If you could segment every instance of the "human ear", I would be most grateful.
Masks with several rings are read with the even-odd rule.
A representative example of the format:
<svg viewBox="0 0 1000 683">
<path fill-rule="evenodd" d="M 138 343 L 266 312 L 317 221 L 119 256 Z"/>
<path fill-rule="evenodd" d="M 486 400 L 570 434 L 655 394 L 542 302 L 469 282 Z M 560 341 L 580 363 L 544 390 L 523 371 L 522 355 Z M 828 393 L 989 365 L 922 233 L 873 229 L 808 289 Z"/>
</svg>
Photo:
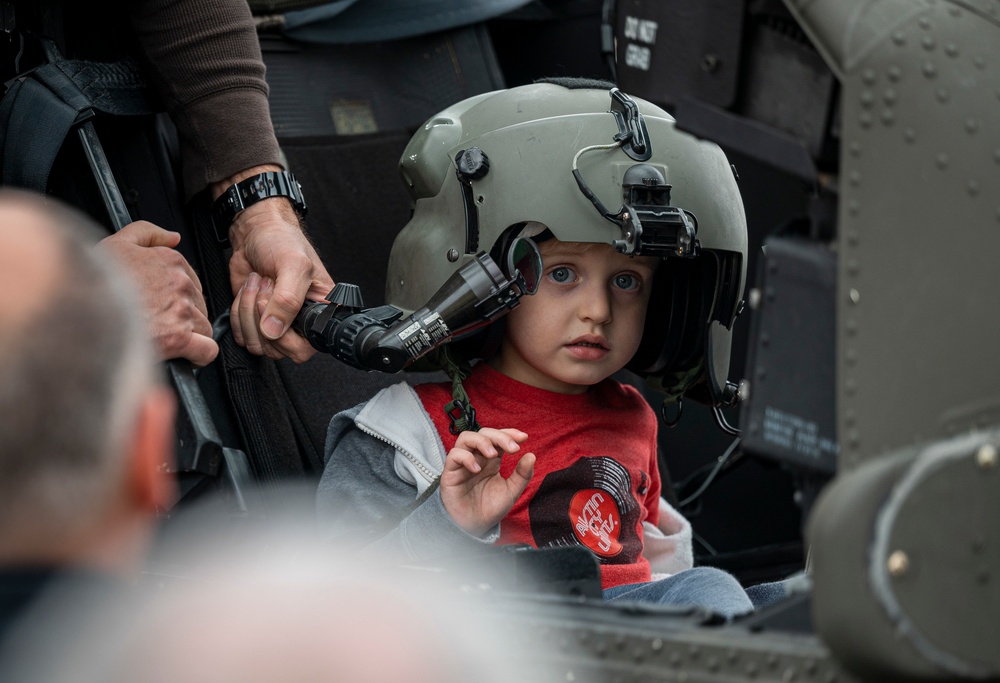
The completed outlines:
<svg viewBox="0 0 1000 683">
<path fill-rule="evenodd" d="M 176 484 L 170 472 L 174 470 L 175 455 L 174 450 L 174 434 L 176 411 L 176 397 L 166 386 L 157 386 L 148 390 L 142 399 L 137 413 L 135 427 L 131 441 L 128 446 L 129 481 L 133 502 L 139 510 L 152 514 L 158 510 L 169 509 L 176 499 Z"/>
</svg>

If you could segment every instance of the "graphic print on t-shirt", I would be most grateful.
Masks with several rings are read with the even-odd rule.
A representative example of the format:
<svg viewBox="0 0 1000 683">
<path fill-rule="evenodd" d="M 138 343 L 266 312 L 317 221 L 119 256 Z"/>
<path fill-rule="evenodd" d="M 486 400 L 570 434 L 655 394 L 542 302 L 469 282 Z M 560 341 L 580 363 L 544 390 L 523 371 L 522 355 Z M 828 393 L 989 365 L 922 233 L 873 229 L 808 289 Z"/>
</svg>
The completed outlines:
<svg viewBox="0 0 1000 683">
<path fill-rule="evenodd" d="M 641 553 L 641 543 L 636 530 L 640 509 L 631 489 L 631 479 L 627 470 L 611 457 L 599 456 L 581 458 L 568 468 L 550 473 L 543 480 L 528 507 L 530 528 L 537 547 L 552 546 L 583 545 L 595 553 L 603 564 L 630 564 L 635 562 Z"/>
</svg>

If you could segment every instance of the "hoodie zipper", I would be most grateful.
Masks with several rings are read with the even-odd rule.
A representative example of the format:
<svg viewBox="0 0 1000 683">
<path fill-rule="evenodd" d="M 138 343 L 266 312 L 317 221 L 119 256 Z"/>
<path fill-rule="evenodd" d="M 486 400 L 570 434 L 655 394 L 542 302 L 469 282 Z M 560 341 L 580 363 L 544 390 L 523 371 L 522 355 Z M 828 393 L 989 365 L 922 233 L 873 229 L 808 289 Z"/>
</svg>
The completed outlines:
<svg viewBox="0 0 1000 683">
<path fill-rule="evenodd" d="M 359 423 L 355 420 L 355 425 L 362 431 L 372 437 L 395 448 L 400 453 L 416 466 L 418 470 L 422 473 L 429 484 L 440 474 L 435 472 L 409 451 L 399 445 L 388 438 L 365 425 Z"/>
</svg>

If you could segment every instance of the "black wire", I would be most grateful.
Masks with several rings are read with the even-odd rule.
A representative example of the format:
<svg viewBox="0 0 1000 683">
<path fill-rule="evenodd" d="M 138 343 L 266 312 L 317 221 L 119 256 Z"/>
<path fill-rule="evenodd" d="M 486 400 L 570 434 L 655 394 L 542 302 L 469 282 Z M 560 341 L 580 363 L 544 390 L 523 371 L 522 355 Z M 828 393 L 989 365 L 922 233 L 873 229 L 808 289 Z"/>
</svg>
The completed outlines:
<svg viewBox="0 0 1000 683">
<path fill-rule="evenodd" d="M 701 545 L 707 550 L 709 554 L 713 556 L 717 556 L 718 554 L 714 547 L 709 544 L 705 539 L 698 534 L 692 530 L 692 540 L 693 540 Z"/>
<path fill-rule="evenodd" d="M 721 407 L 717 405 L 713 405 L 712 409 L 715 420 L 719 428 L 724 432 L 732 436 L 738 437 L 742 434 L 740 430 L 730 425 L 727 421 Z"/>
<path fill-rule="evenodd" d="M 741 440 L 737 438 L 734 440 L 723 454 L 719 456 L 712 470 L 704 480 L 695 492 L 679 502 L 679 507 L 684 508 L 703 494 L 708 487 L 715 479 L 732 456 Z M 742 456 L 741 452 L 737 458 Z M 733 463 L 737 459 L 733 458 Z"/>
</svg>

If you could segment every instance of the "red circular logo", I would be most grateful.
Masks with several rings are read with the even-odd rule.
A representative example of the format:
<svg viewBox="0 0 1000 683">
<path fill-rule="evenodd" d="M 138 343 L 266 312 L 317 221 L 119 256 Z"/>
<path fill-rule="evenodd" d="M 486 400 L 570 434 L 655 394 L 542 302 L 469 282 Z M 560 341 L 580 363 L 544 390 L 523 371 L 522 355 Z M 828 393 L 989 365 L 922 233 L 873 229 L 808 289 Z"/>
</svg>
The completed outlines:
<svg viewBox="0 0 1000 683">
<path fill-rule="evenodd" d="M 573 529 L 580 542 L 602 557 L 613 557 L 622 551 L 622 545 L 618 540 L 621 529 L 621 514 L 611 495 L 598 489 L 584 489 L 575 494 L 570 503 L 569 514 Z"/>
</svg>

